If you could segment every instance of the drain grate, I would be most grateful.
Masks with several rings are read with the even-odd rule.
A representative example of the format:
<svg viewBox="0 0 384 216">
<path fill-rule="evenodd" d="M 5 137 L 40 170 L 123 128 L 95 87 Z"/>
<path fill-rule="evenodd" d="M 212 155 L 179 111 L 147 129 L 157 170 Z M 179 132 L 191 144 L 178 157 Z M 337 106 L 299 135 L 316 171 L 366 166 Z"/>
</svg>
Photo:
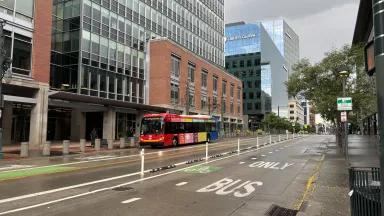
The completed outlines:
<svg viewBox="0 0 384 216">
<path fill-rule="evenodd" d="M 119 187 L 111 189 L 114 191 L 119 191 L 120 192 L 132 190 L 134 189 L 131 187 Z"/>
<path fill-rule="evenodd" d="M 276 205 L 272 205 L 267 211 L 265 214 L 267 216 L 296 216 L 298 212 L 297 210 L 294 210 L 281 207 Z"/>
</svg>

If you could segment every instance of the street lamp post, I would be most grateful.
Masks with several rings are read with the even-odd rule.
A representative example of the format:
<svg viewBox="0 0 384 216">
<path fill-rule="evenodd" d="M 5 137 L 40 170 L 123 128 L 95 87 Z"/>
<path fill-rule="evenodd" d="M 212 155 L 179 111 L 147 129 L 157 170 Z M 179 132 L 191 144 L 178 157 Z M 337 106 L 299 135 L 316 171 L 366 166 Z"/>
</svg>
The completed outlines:
<svg viewBox="0 0 384 216">
<path fill-rule="evenodd" d="M 346 122 L 341 122 L 342 131 L 343 143 L 344 153 L 347 161 L 349 161 L 348 148 L 348 120 L 344 121 Z M 349 72 L 347 71 L 342 71 L 338 73 L 342 80 L 342 91 L 343 97 L 346 97 L 346 82 L 349 76 Z M 340 114 L 341 116 L 341 112 L 342 112 L 341 110 Z"/>
</svg>

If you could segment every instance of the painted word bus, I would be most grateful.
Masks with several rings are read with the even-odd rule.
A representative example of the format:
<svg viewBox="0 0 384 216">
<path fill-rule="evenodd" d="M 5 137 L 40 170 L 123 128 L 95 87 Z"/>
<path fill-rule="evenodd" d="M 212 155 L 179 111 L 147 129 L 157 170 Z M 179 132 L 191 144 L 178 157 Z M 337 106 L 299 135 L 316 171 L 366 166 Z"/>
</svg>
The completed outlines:
<svg viewBox="0 0 384 216">
<path fill-rule="evenodd" d="M 165 114 L 148 114 L 144 116 L 141 125 L 140 145 L 148 145 L 162 147 L 175 146 L 188 144 L 209 142 L 218 139 L 218 121 L 213 117 L 202 115 L 180 115 L 164 113 Z"/>
</svg>

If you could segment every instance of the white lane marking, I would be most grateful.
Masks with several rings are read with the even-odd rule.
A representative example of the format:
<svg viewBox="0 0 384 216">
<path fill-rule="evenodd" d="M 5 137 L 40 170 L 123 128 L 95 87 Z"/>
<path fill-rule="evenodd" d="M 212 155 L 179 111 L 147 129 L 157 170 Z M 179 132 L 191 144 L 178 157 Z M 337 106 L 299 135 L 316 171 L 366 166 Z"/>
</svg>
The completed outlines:
<svg viewBox="0 0 384 216">
<path fill-rule="evenodd" d="M 276 148 L 275 152 L 279 152 L 278 148 L 277 150 Z"/>
<path fill-rule="evenodd" d="M 198 166 L 202 164 L 207 164 L 226 159 L 237 156 L 238 155 L 231 155 L 209 161 L 208 161 L 183 168 L 164 173 L 144 178 L 142 178 L 118 185 L 106 188 L 102 188 L 97 190 L 76 195 L 55 200 L 47 202 L 15 209 L 4 212 L 0 212 L 0 215 L 3 215 L 22 211 L 34 208 L 64 201 L 100 192 L 136 183 L 163 176 L 171 174 L 182 171 L 186 169 Z M 114 177 L 100 180 L 71 186 L 46 191 L 9 198 L 0 200 L 0 204 L 9 202 L 38 196 L 71 189 L 103 182 L 110 181 L 131 176 L 138 175 L 142 172 L 135 172 L 137 173 L 126 174 L 128 175 L 118 176 Z M 261 149 L 268 148 L 279 144 L 281 143 L 277 143 L 272 145 L 258 148 Z M 240 155 L 245 154 L 259 150 L 253 150 L 241 152 Z M 146 170 L 145 173 L 151 172 L 150 170 Z M 185 164 L 185 162 L 181 162 L 183 163 L 178 164 Z M 263 157 L 266 155 L 262 155 Z"/>
<path fill-rule="evenodd" d="M 253 159 L 252 157 L 252 160 L 256 160 L 258 159 L 254 157 Z"/>
<path fill-rule="evenodd" d="M 114 156 L 110 155 L 111 156 L 105 155 L 107 156 L 97 156 L 83 157 L 75 158 L 75 160 L 95 160 L 104 159 L 111 158 L 115 158 L 118 156 Z"/>
<path fill-rule="evenodd" d="M 142 199 L 140 198 L 134 198 L 124 201 L 120 202 L 123 204 L 126 204 L 131 203 Z"/>
<path fill-rule="evenodd" d="M 245 162 L 239 162 L 239 164 L 245 164 Z"/>
<path fill-rule="evenodd" d="M 181 182 L 175 185 L 179 187 L 180 186 L 182 186 L 188 184 L 188 182 Z"/>
<path fill-rule="evenodd" d="M 4 171 L 5 169 L 5 171 L 12 170 L 12 171 L 16 169 L 25 168 L 30 168 L 34 166 L 31 165 L 6 165 L 8 166 L 0 167 L 0 171 Z"/>
<path fill-rule="evenodd" d="M 267 155 L 262 155 L 260 156 L 265 157 Z"/>
<path fill-rule="evenodd" d="M 66 166 L 82 164 L 86 163 L 97 162 L 113 160 L 130 158 L 134 157 L 138 157 L 142 155 L 139 154 L 133 154 L 135 155 L 119 156 L 120 157 L 115 156 L 114 158 L 105 158 L 94 160 L 88 161 L 83 161 L 66 163 L 62 163 L 53 165 L 39 166 L 33 166 L 26 168 L 16 169 L 19 171 L 23 171 L 30 170 L 36 168 L 44 168 L 62 166 Z M 195 145 L 197 146 L 184 147 L 180 150 L 188 149 L 201 148 L 205 148 L 205 146 L 199 145 Z M 232 143 L 228 142 L 217 142 L 219 143 L 213 145 L 212 147 L 216 147 L 216 146 L 220 147 L 220 145 L 225 144 L 229 145 Z M 169 150 L 162 151 L 163 153 L 170 152 L 175 152 L 181 149 L 171 149 Z M 251 139 L 246 139 L 240 141 L 245 142 L 251 141 L 256 139 L 258 138 L 249 138 Z M 159 152 L 148 152 L 150 153 L 145 153 L 145 155 L 150 155 L 159 154 Z M 4 170 L 6 171 L 1 171 L 0 173 L 3 173 L 15 171 L 16 170 Z"/>
<path fill-rule="evenodd" d="M 274 152 L 269 152 L 269 154 L 272 154 Z"/>
</svg>

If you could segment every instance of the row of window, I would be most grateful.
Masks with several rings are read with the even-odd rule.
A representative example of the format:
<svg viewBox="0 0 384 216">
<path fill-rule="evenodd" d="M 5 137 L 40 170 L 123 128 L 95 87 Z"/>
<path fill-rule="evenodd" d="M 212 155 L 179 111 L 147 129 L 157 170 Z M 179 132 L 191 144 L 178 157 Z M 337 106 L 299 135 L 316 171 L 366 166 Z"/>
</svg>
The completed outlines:
<svg viewBox="0 0 384 216">
<path fill-rule="evenodd" d="M 34 0 L 1 0 L 0 3 L 0 8 L 5 9 L 1 11 L 9 15 L 14 16 L 23 20 L 30 22 L 32 22 L 34 13 Z"/>
<path fill-rule="evenodd" d="M 114 40 L 124 43 L 124 41 L 138 40 L 143 43 L 145 42 L 146 38 L 151 38 L 144 36 L 145 29 L 162 36 L 170 38 L 207 59 L 220 65 L 223 65 L 223 59 L 222 54 L 224 47 L 222 40 L 223 35 L 212 30 L 209 26 L 205 26 L 195 17 L 194 22 L 196 25 L 186 20 L 187 26 L 182 27 L 182 22 L 173 21 L 145 4 L 138 3 L 138 12 L 131 11 L 129 15 L 121 16 L 112 12 L 108 9 L 101 7 L 97 4 L 87 1 L 84 3 L 84 28 L 97 34 L 101 34 Z M 148 34 L 146 35 L 155 36 L 152 34 Z"/>
<path fill-rule="evenodd" d="M 236 61 L 238 60 L 233 60 L 232 62 L 228 61 L 226 61 L 226 66 L 225 64 L 226 69 L 232 68 L 236 68 L 241 67 L 239 68 L 248 67 L 260 66 L 261 62 L 260 58 L 258 58 L 253 60 L 249 59 L 245 61 L 246 60 L 242 60 Z"/>
<path fill-rule="evenodd" d="M 11 66 L 13 73 L 29 76 L 31 71 L 31 61 L 32 43 L 32 39 L 28 37 L 23 36 L 13 32 L 11 32 L 4 30 L 5 37 L 5 41 L 4 43 L 6 55 L 7 57 L 12 59 L 12 64 Z"/>
<path fill-rule="evenodd" d="M 253 109 L 257 110 L 261 110 L 261 104 L 262 103 L 258 102 L 253 104 L 251 103 L 247 103 L 247 110 L 252 110 Z M 253 107 L 254 104 L 254 109 Z"/>
<path fill-rule="evenodd" d="M 256 99 L 260 99 L 261 97 L 261 92 L 260 91 L 256 92 L 256 96 L 254 93 L 255 92 L 249 92 L 248 97 L 247 99 L 247 95 L 244 91 L 243 96 L 243 100 L 250 99 L 250 100 L 255 99 L 255 95 L 256 97 Z"/>
</svg>

